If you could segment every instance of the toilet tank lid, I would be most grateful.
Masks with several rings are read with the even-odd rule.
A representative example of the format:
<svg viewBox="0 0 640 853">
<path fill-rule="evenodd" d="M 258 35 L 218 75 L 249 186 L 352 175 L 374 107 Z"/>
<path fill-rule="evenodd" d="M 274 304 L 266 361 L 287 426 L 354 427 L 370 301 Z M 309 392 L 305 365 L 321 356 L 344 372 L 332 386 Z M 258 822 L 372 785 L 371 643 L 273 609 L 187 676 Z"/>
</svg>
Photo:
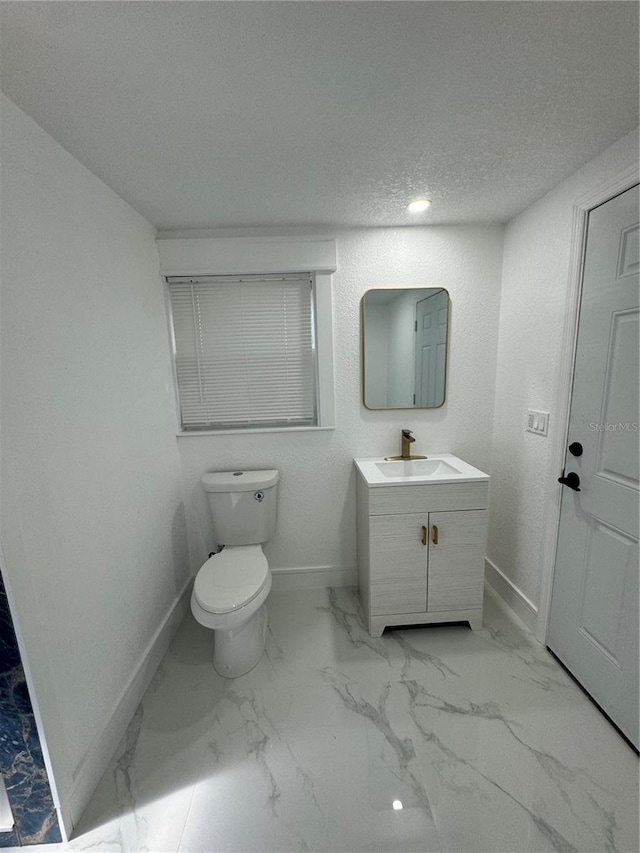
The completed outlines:
<svg viewBox="0 0 640 853">
<path fill-rule="evenodd" d="M 279 481 L 279 471 L 275 469 L 267 470 L 237 471 L 211 472 L 203 474 L 200 478 L 206 492 L 227 492 L 260 490 L 272 487 Z"/>
</svg>

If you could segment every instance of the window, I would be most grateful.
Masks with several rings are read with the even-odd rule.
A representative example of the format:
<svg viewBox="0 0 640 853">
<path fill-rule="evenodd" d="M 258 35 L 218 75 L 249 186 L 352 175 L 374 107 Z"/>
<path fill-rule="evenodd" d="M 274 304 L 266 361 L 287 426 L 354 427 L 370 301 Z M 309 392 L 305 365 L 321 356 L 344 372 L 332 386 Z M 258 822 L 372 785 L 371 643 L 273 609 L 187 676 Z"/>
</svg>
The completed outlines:
<svg viewBox="0 0 640 853">
<path fill-rule="evenodd" d="M 183 432 L 274 427 L 311 427 L 320 425 L 318 398 L 315 293 L 315 275 L 308 273 L 229 276 L 168 277 L 177 383 Z"/>
</svg>

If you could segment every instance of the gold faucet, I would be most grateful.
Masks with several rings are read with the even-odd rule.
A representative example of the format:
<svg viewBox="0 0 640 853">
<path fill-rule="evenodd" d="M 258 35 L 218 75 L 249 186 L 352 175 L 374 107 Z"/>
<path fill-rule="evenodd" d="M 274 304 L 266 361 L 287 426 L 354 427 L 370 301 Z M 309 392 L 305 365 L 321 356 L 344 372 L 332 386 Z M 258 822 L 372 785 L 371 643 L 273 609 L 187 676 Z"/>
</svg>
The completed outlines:
<svg viewBox="0 0 640 853">
<path fill-rule="evenodd" d="M 406 460 L 425 459 L 428 457 L 421 455 L 412 455 L 410 452 L 410 445 L 416 441 L 412 434 L 411 430 L 403 429 L 401 433 L 401 456 L 395 456 L 385 457 L 385 461 Z"/>
</svg>

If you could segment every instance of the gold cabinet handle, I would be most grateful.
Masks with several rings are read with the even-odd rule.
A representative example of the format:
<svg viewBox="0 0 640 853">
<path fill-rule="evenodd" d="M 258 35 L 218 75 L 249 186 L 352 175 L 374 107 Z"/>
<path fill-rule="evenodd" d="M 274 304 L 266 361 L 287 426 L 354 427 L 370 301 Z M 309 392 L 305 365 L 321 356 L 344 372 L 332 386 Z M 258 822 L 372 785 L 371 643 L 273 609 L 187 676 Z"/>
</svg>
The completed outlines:
<svg viewBox="0 0 640 853">
<path fill-rule="evenodd" d="M 432 541 L 434 545 L 438 545 L 438 534 L 439 536 L 438 526 L 434 524 L 433 527 L 433 536 Z"/>
<path fill-rule="evenodd" d="M 425 546 L 427 545 L 428 535 L 427 528 L 426 526 L 422 526 L 422 535 L 421 540 L 423 545 Z"/>
</svg>

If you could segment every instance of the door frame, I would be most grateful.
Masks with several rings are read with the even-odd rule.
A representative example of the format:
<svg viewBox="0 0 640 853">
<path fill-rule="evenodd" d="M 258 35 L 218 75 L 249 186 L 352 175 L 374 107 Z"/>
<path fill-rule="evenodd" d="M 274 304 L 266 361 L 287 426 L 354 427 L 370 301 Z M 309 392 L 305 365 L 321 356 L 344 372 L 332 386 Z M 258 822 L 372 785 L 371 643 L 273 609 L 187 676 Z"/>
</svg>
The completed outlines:
<svg viewBox="0 0 640 853">
<path fill-rule="evenodd" d="M 566 453 L 577 341 L 588 218 L 589 211 L 632 187 L 640 181 L 640 167 L 635 164 L 582 195 L 574 202 L 567 291 L 565 305 L 561 356 L 560 360 L 558 388 L 555 405 L 557 429 L 554 430 L 550 455 L 550 482 L 555 486 L 556 480 L 563 468 Z M 551 603 L 551 598 L 559 532 L 562 489 L 558 487 L 551 490 L 546 503 L 543 526 L 541 586 L 536 633 L 536 640 L 546 645 Z"/>
</svg>

